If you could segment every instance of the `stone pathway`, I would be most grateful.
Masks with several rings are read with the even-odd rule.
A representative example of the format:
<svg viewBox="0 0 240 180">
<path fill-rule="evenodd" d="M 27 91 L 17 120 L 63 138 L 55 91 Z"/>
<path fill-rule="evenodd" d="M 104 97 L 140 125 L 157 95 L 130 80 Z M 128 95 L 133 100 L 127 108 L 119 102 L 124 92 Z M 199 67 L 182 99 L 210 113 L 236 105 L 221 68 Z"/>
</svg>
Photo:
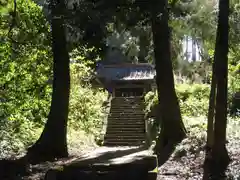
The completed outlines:
<svg viewBox="0 0 240 180">
<path fill-rule="evenodd" d="M 144 147 L 99 147 L 99 148 L 73 160 L 68 163 L 65 163 L 64 166 L 59 167 L 52 170 L 48 171 L 46 180 L 70 180 L 78 178 L 83 180 L 87 179 L 108 180 L 115 180 L 132 179 L 147 179 L 156 180 L 157 176 L 157 172 L 152 171 L 157 168 L 157 158 L 153 154 L 153 153 Z"/>
</svg>

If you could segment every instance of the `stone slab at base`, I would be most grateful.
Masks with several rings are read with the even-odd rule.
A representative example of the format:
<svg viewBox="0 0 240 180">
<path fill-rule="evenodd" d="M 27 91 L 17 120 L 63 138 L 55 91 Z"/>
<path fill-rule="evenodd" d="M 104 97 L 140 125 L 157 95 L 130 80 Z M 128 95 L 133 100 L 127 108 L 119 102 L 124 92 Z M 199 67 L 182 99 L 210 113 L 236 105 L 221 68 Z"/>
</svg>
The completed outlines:
<svg viewBox="0 0 240 180">
<path fill-rule="evenodd" d="M 45 180 L 129 180 L 156 180 L 157 176 L 157 157 L 147 150 L 143 148 L 135 147 L 116 147 L 112 148 L 106 147 L 101 147 L 93 151 L 78 159 L 71 163 L 57 169 L 53 169 L 47 172 Z"/>
</svg>

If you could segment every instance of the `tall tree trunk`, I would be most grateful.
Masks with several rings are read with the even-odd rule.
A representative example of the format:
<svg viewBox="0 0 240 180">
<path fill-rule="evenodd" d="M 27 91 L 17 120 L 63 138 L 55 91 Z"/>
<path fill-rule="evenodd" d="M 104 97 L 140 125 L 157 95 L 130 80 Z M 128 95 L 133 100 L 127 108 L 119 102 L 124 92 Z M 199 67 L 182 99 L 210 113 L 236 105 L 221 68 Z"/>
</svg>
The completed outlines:
<svg viewBox="0 0 240 180">
<path fill-rule="evenodd" d="M 209 162 L 211 158 L 211 154 L 213 146 L 214 138 L 214 126 L 216 102 L 216 80 L 216 52 L 214 55 L 214 61 L 212 65 L 212 74 L 211 87 L 209 99 L 209 105 L 207 119 L 207 139 L 205 151 L 204 171 L 203 180 L 208 180 L 209 176 Z"/>
<path fill-rule="evenodd" d="M 195 62 L 196 62 L 196 39 L 195 38 L 191 38 L 192 42 L 192 61 Z"/>
<path fill-rule="evenodd" d="M 33 146 L 28 149 L 28 154 L 32 160 L 33 159 L 37 161 L 52 160 L 56 158 L 64 157 L 68 156 L 66 135 L 67 129 L 68 110 L 69 104 L 70 77 L 69 72 L 69 56 L 66 45 L 65 28 L 64 30 L 63 20 L 61 16 L 64 7 L 65 9 L 64 0 L 51 0 L 52 18 L 52 38 L 53 64 L 53 73 L 54 73 L 52 98 L 50 111 L 48 117 L 45 127 L 39 139 Z"/>
<path fill-rule="evenodd" d="M 142 29 L 140 31 L 139 42 L 140 52 L 139 50 L 138 62 L 141 63 L 146 63 L 146 61 L 147 63 L 146 58 L 148 54 L 150 42 L 148 35 L 148 33 Z"/>
<path fill-rule="evenodd" d="M 186 59 L 189 63 L 189 57 L 188 46 L 189 40 L 188 42 L 189 39 L 187 35 L 185 39 L 186 39 L 186 51 L 185 56 L 186 54 Z"/>
<path fill-rule="evenodd" d="M 229 9 L 229 0 L 219 0 L 219 15 L 217 32 L 215 53 L 216 59 L 216 74 L 217 93 L 216 98 L 216 110 L 214 128 L 214 139 L 211 154 L 209 161 L 209 168 L 207 172 L 204 172 L 206 177 L 213 179 L 221 179 L 224 174 L 227 167 L 230 161 L 226 147 L 226 139 L 227 117 L 227 93 L 228 71 L 228 41 L 229 27 L 228 23 Z M 210 173 L 207 176 L 206 173 Z"/>
<path fill-rule="evenodd" d="M 156 150 L 157 155 L 159 155 L 159 165 L 163 164 L 169 157 L 173 151 L 176 144 L 180 142 L 186 135 L 186 131 L 184 125 L 182 121 L 178 99 L 175 92 L 174 83 L 173 71 L 170 53 L 170 33 L 168 25 L 168 12 L 167 8 L 168 2 L 167 0 L 152 0 L 152 27 L 154 47 L 155 58 L 156 72 L 156 80 L 158 93 L 159 103 L 159 107 L 160 119 L 158 119 L 161 128 L 159 138 L 157 139 Z"/>
</svg>

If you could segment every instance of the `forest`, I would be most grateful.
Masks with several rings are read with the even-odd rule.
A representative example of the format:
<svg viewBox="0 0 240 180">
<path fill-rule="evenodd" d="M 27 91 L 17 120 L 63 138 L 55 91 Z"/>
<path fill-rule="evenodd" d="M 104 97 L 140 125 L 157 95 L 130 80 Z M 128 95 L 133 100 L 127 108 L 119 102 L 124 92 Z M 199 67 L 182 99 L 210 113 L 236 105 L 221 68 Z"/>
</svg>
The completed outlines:
<svg viewBox="0 0 240 180">
<path fill-rule="evenodd" d="M 149 63 L 155 67 L 156 75 L 156 90 L 148 92 L 145 96 L 145 112 L 151 136 L 151 147 L 158 158 L 158 179 L 187 179 L 192 180 L 197 179 L 210 180 L 231 179 L 236 180 L 240 178 L 240 2 L 236 0 L 155 0 L 148 1 L 138 0 L 100 0 L 96 1 L 80 0 L 0 0 L 0 144 L 0 179 L 42 179 L 48 169 L 60 162 L 64 163 L 63 158 L 70 158 L 84 154 L 102 145 L 104 133 L 103 128 L 107 113 L 108 92 L 102 87 L 94 87 L 93 80 L 97 64 L 109 54 L 114 54 L 109 47 L 113 47 L 126 57 L 126 63 Z M 40 167 L 47 162 L 47 168 Z"/>
</svg>

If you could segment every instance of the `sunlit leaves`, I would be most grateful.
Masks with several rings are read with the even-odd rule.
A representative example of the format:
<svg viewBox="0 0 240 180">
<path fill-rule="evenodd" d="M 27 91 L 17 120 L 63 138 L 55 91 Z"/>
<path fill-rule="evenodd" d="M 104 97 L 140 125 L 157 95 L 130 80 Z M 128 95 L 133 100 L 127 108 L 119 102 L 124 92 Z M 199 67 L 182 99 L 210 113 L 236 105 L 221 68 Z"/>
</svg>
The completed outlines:
<svg viewBox="0 0 240 180">
<path fill-rule="evenodd" d="M 42 12 L 41 8 L 29 0 L 19 0 L 17 6 L 17 12 L 16 23 L 10 34 L 11 40 L 7 35 L 12 18 L 10 13 L 13 9 L 12 1 L 9 1 L 4 10 L 0 12 L 0 42 L 0 69 L 1 67 L 0 76 L 0 110 L 0 132 L 3 132 L 4 129 L 8 131 L 8 134 L 1 134 L 0 145 L 2 147 L 1 140 L 6 138 L 10 142 L 13 137 L 17 143 L 16 134 L 19 139 L 24 138 L 24 143 L 29 143 L 35 140 L 34 134 L 36 129 L 44 123 L 49 110 L 51 94 L 51 87 L 48 81 L 51 79 L 52 59 L 52 55 L 50 45 L 50 35 L 49 26 Z"/>
<path fill-rule="evenodd" d="M 87 66 L 82 63 L 72 64 L 71 67 L 71 91 L 70 95 L 69 116 L 69 124 L 76 129 L 81 129 L 85 131 L 85 132 L 92 133 L 96 135 L 96 131 L 100 132 L 102 126 L 104 113 L 103 115 L 103 111 L 102 104 L 106 99 L 106 94 L 105 92 L 98 89 L 92 89 L 90 85 L 83 84 L 82 78 L 89 74 L 89 70 L 90 70 Z"/>
</svg>

